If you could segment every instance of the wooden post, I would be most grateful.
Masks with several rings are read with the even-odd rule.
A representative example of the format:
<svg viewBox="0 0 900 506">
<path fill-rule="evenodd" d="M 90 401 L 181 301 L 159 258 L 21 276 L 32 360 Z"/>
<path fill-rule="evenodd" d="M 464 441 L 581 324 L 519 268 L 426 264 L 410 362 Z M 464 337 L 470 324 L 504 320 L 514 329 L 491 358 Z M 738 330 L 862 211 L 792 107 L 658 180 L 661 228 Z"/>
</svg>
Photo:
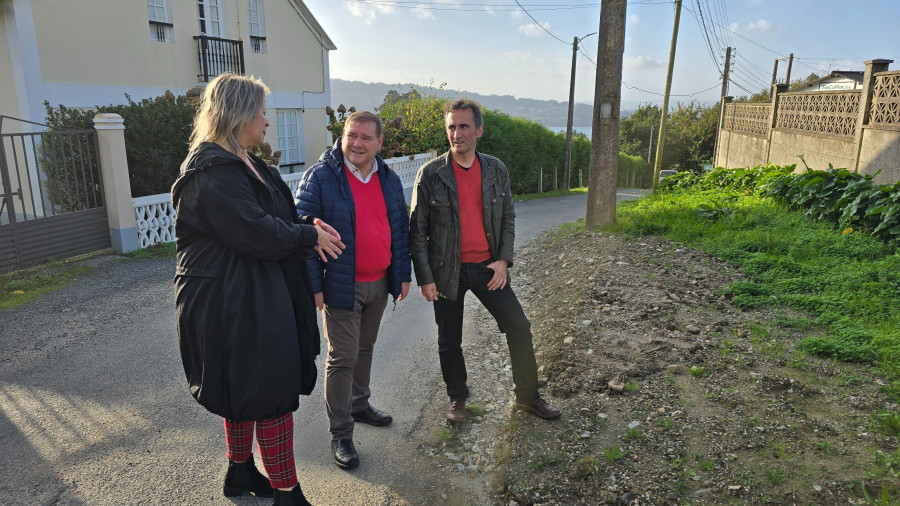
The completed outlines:
<svg viewBox="0 0 900 506">
<path fill-rule="evenodd" d="M 682 4 L 682 0 L 677 0 L 676 7 L 675 18 L 671 42 L 666 84 L 664 93 L 659 134 L 658 135 L 656 157 L 654 167 L 654 174 L 652 184 L 653 192 L 657 188 L 666 139 L 668 109 L 671 87 L 679 24 Z"/>
</svg>

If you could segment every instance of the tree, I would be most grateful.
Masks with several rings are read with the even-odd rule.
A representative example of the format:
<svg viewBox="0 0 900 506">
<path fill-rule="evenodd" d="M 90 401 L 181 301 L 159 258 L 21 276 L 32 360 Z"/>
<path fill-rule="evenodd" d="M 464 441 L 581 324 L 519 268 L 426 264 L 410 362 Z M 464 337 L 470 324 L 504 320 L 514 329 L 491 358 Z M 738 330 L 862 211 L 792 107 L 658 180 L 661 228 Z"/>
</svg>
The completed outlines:
<svg viewBox="0 0 900 506">
<path fill-rule="evenodd" d="M 679 103 L 670 113 L 668 121 L 668 138 L 662 162 L 663 169 L 701 171 L 703 165 L 712 161 L 718 115 L 718 105 L 703 106 L 693 101 L 687 104 Z M 659 106 L 651 104 L 643 104 L 630 116 L 620 122 L 620 151 L 628 155 L 645 159 L 650 148 L 650 130 L 659 126 L 661 111 Z"/>
</svg>

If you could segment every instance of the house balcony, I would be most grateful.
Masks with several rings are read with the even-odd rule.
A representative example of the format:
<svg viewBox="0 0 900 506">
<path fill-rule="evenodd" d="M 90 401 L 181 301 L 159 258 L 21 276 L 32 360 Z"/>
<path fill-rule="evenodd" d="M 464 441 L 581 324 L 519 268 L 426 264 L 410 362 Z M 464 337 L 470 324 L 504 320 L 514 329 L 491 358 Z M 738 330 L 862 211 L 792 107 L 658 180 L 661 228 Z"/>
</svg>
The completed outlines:
<svg viewBox="0 0 900 506">
<path fill-rule="evenodd" d="M 243 41 L 239 40 L 232 40 L 203 35 L 193 36 L 198 43 L 198 51 L 200 67 L 200 73 L 197 78 L 203 82 L 208 82 L 217 75 L 226 72 L 230 72 L 241 75 L 245 74 L 245 67 Z"/>
</svg>

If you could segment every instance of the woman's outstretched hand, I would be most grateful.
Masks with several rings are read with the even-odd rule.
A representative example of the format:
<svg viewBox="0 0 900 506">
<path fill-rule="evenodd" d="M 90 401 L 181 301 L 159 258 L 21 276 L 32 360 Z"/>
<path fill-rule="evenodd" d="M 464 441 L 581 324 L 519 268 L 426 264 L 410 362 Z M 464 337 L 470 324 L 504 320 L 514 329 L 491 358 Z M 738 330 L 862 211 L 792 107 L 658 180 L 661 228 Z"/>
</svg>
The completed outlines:
<svg viewBox="0 0 900 506">
<path fill-rule="evenodd" d="M 324 262 L 328 261 L 326 254 L 336 259 L 345 247 L 344 243 L 341 240 L 340 234 L 331 226 L 317 218 L 314 223 L 318 233 L 318 240 L 317 244 L 314 248 Z"/>
</svg>

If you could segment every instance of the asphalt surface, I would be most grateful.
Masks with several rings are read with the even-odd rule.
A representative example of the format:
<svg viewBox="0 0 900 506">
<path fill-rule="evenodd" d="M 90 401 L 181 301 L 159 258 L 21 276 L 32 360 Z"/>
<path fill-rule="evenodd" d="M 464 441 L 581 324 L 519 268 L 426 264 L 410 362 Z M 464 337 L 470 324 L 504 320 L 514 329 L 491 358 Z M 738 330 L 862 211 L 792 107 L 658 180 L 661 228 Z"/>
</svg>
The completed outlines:
<svg viewBox="0 0 900 506">
<path fill-rule="evenodd" d="M 199 406 L 188 394 L 175 337 L 171 259 L 135 260 L 111 255 L 84 261 L 98 266 L 69 286 L 20 309 L 0 310 L 0 469 L 0 504 L 104 505 L 109 504 L 270 504 L 271 499 L 223 498 L 220 485 L 227 465 L 222 420 Z M 301 398 L 300 408 L 295 414 L 295 455 L 300 483 L 313 505 L 421 504 L 443 486 L 440 475 L 422 479 L 411 435 L 422 419 L 422 411 L 440 386 L 433 313 L 414 285 L 409 298 L 386 310 L 377 344 L 371 384 L 373 405 L 392 414 L 395 422 L 387 429 L 358 425 L 353 436 L 362 464 L 352 472 L 339 470 L 332 462 L 322 390 L 322 356 L 317 360 L 320 377 L 313 395 Z M 517 245 L 548 229 L 584 216 L 586 195 L 529 201 L 517 204 Z M 620 190 L 618 199 L 639 197 L 640 191 Z"/>
</svg>

